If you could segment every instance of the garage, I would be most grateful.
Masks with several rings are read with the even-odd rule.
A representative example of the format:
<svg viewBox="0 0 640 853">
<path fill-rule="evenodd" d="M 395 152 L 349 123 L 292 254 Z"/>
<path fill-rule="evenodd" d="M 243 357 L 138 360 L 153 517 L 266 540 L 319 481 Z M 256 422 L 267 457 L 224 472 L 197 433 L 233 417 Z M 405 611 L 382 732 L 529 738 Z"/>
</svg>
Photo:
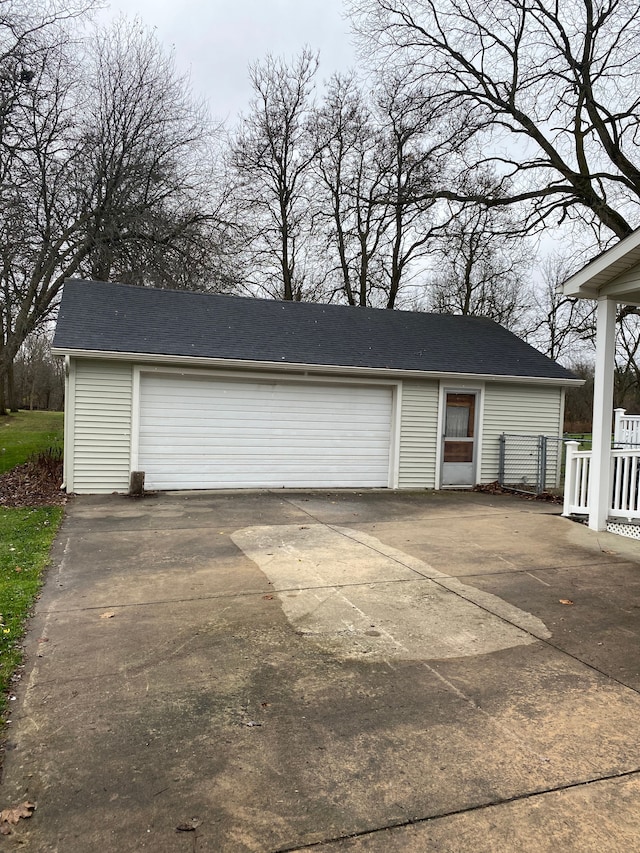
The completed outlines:
<svg viewBox="0 0 640 853">
<path fill-rule="evenodd" d="M 145 487 L 153 490 L 243 488 L 413 488 L 468 487 L 497 480 L 501 434 L 561 435 L 565 388 L 583 382 L 504 329 L 484 318 L 263 299 L 76 280 L 65 283 L 52 352 L 65 358 L 65 489 L 78 494 L 127 493 L 132 487 L 132 472 L 145 471 Z"/>
<path fill-rule="evenodd" d="M 146 488 L 161 490 L 268 487 L 385 487 L 389 485 L 393 386 L 377 385 L 253 379 L 239 380 L 180 374 L 140 374 L 138 469 L 144 471 Z"/>
</svg>

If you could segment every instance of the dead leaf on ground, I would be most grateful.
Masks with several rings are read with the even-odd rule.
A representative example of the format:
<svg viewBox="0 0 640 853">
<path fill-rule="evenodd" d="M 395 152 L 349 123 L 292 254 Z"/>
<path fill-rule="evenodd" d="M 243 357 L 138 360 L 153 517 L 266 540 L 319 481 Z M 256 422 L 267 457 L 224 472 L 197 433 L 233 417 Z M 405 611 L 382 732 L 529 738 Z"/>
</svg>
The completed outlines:
<svg viewBox="0 0 640 853">
<path fill-rule="evenodd" d="M 69 497 L 59 488 L 62 481 L 62 459 L 55 461 L 52 467 L 35 462 L 28 462 L 0 475 L 0 506 L 13 507 L 30 507 L 52 505 L 64 505 Z"/>
<path fill-rule="evenodd" d="M 107 611 L 100 616 L 101 619 L 107 619 L 112 618 L 115 616 L 115 612 L 111 611 Z"/>
<path fill-rule="evenodd" d="M 0 834 L 7 835 L 11 833 L 11 826 L 18 824 L 19 820 L 30 818 L 36 807 L 36 802 L 25 801 L 19 805 L 5 809 L 0 812 Z"/>
<path fill-rule="evenodd" d="M 560 603 L 564 605 L 572 605 L 574 604 L 573 600 L 567 599 L 560 599 L 559 602 Z"/>
</svg>

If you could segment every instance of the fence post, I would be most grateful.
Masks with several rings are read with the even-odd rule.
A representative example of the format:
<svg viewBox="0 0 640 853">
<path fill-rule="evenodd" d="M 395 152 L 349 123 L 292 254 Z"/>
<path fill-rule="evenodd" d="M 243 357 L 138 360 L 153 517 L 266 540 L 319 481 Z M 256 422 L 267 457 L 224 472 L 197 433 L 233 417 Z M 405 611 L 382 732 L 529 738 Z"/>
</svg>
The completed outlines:
<svg viewBox="0 0 640 853">
<path fill-rule="evenodd" d="M 621 422 L 625 415 L 627 411 L 623 408 L 615 408 L 614 411 L 614 447 L 624 443 L 622 439 L 621 432 Z"/>
<path fill-rule="evenodd" d="M 544 435 L 539 435 L 537 443 L 538 447 L 538 454 L 537 477 L 536 490 L 538 494 L 542 493 L 545 489 L 546 483 L 547 447 L 547 437 Z"/>
<path fill-rule="evenodd" d="M 568 441 L 566 444 L 565 467 L 564 493 L 563 510 L 562 515 L 566 517 L 571 515 L 570 509 L 574 499 L 576 484 L 577 467 L 575 457 L 580 445 L 578 441 Z"/>
<path fill-rule="evenodd" d="M 499 437 L 499 460 L 498 481 L 501 486 L 504 485 L 505 467 L 506 440 L 506 436 L 503 432 Z"/>
</svg>

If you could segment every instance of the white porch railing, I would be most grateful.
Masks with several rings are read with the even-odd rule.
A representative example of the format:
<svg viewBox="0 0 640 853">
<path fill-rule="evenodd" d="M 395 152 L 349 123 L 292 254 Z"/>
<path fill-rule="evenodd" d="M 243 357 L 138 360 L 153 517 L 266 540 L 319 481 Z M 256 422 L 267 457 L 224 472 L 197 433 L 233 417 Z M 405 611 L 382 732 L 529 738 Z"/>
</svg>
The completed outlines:
<svg viewBox="0 0 640 853">
<path fill-rule="evenodd" d="M 625 409 L 621 408 L 614 409 L 614 447 L 640 447 L 640 415 L 631 415 L 627 414 Z"/>
<path fill-rule="evenodd" d="M 608 513 L 610 518 L 622 519 L 628 521 L 640 521 L 640 446 L 633 448 L 615 448 L 611 451 L 612 459 L 612 479 L 610 491 L 611 499 Z M 589 479 L 591 460 L 591 451 L 579 451 L 579 442 L 569 441 L 566 448 L 565 482 L 563 516 L 588 515 Z"/>
<path fill-rule="evenodd" d="M 588 497 L 591 451 L 579 451 L 579 441 L 568 441 L 566 445 L 564 496 L 563 515 L 567 516 L 588 514 Z"/>
</svg>

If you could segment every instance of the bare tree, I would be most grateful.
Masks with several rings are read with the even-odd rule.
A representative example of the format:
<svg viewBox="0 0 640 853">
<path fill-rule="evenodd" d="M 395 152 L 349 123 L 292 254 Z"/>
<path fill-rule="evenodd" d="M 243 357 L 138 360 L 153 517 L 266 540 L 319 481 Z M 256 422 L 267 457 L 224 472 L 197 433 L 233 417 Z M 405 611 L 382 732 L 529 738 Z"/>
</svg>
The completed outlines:
<svg viewBox="0 0 640 853">
<path fill-rule="evenodd" d="M 593 306 L 582 300 L 571 299 L 563 295 L 560 287 L 579 264 L 570 254 L 551 253 L 541 266 L 542 282 L 532 290 L 532 301 L 527 340 L 553 359 L 560 360 L 571 365 L 583 364 L 592 358 L 595 335 L 595 323 Z"/>
<path fill-rule="evenodd" d="M 381 261 L 381 253 L 390 224 L 388 202 L 385 189 L 386 168 L 382 134 L 373 115 L 366 95 L 353 76 L 335 75 L 330 81 L 323 101 L 315 117 L 316 146 L 319 153 L 314 163 L 319 183 L 317 218 L 319 224 L 326 220 L 326 244 L 328 255 L 336 259 L 335 265 L 338 281 L 332 294 L 341 293 L 349 305 L 368 306 L 375 300 L 374 294 L 382 290 L 384 274 Z"/>
<path fill-rule="evenodd" d="M 414 84 L 410 76 L 389 74 L 370 91 L 363 90 L 353 78 L 333 77 L 316 119 L 318 138 L 322 140 L 316 163 L 321 185 L 319 215 L 331 221 L 327 245 L 336 253 L 341 289 L 349 304 L 395 307 L 399 296 L 414 274 L 422 272 L 424 258 L 434 251 L 434 238 L 447 223 L 447 210 L 428 194 L 435 174 L 446 168 L 446 159 L 461 143 L 460 137 L 451 133 L 448 123 L 432 104 L 423 86 Z"/>
<path fill-rule="evenodd" d="M 452 208 L 451 217 L 438 248 L 438 271 L 431 280 L 429 304 L 435 312 L 484 316 L 514 331 L 521 332 L 525 329 L 524 318 L 530 306 L 530 297 L 527 279 L 533 259 L 533 252 L 521 238 L 516 241 L 512 232 L 518 228 L 507 211 L 475 204 Z"/>
<path fill-rule="evenodd" d="M 614 394 L 617 404 L 631 405 L 637 408 L 640 398 L 640 316 L 632 311 L 626 311 L 623 306 L 618 315 L 616 363 Z"/>
<path fill-rule="evenodd" d="M 578 377 L 584 380 L 584 385 L 567 388 L 565 394 L 565 409 L 564 420 L 565 430 L 570 433 L 590 433 L 592 420 L 594 383 L 594 368 L 592 362 L 572 361 L 571 368 Z"/>
<path fill-rule="evenodd" d="M 231 143 L 231 162 L 237 177 L 238 219 L 244 220 L 252 267 L 258 272 L 253 282 L 269 295 L 287 300 L 301 300 L 314 291 L 317 283 L 313 263 L 309 264 L 311 209 L 310 169 L 317 152 L 310 129 L 314 84 L 318 63 L 317 55 L 306 49 L 291 64 L 270 55 L 263 61 L 250 66 L 250 75 L 254 94 L 249 113 L 243 118 L 239 129 Z"/>
<path fill-rule="evenodd" d="M 436 197 L 432 191 L 436 176 L 448 171 L 446 164 L 448 159 L 464 142 L 464 137 L 451 128 L 425 85 L 415 82 L 412 74 L 399 74 L 388 73 L 382 83 L 377 99 L 378 112 L 382 118 L 384 162 L 384 195 L 389 206 L 390 225 L 387 251 L 383 264 L 387 274 L 385 284 L 386 308 L 394 308 L 401 289 L 420 260 L 434 252 L 434 239 L 446 226 L 449 217 L 436 214 Z"/>
<path fill-rule="evenodd" d="M 510 192 L 489 197 L 440 186 L 442 197 L 501 205 L 527 201 L 532 204 L 525 228 L 549 221 L 561 222 L 567 217 L 581 218 L 591 225 L 599 239 L 627 236 L 637 219 L 640 202 L 640 165 L 636 150 L 640 121 L 640 3 L 617 0 L 567 0 L 561 4 L 550 0 L 477 2 L 464 0 L 351 0 L 351 10 L 365 47 L 375 52 L 378 65 L 408 67 L 434 87 L 441 103 L 466 115 L 466 126 L 475 130 L 477 157 L 467 165 L 471 169 L 490 163 L 511 185 Z"/>
<path fill-rule="evenodd" d="M 0 415 L 5 413 L 5 387 L 15 355 L 28 334 L 49 308 L 51 302 L 41 296 L 37 283 L 32 282 L 32 265 L 36 264 L 51 276 L 44 248 L 36 243 L 38 230 L 50 230 L 52 225 L 49 205 L 42 210 L 33 204 L 33 197 L 38 195 L 45 174 L 55 183 L 69 155 L 60 137 L 71 125 L 69 86 L 65 79 L 70 64 L 67 50 L 75 17 L 81 10 L 56 4 L 35 4 L 28 12 L 24 5 L 6 0 L 0 3 Z"/>
<path fill-rule="evenodd" d="M 43 409 L 62 410 L 64 398 L 64 365 L 62 361 L 51 354 L 51 343 L 49 330 L 40 329 L 28 337 L 22 346 L 16 358 L 14 367 L 15 377 L 15 385 L 14 392 L 16 401 L 21 407 L 29 409 Z"/>
<path fill-rule="evenodd" d="M 206 228 L 212 224 L 215 205 L 210 188 L 214 182 L 212 140 L 206 131 L 207 117 L 203 107 L 190 99 L 185 79 L 176 74 L 172 59 L 161 51 L 154 37 L 137 23 L 120 20 L 110 31 L 98 33 L 91 48 L 96 70 L 87 83 L 88 105 L 83 114 L 74 179 L 74 207 L 88 213 L 89 251 L 81 266 L 93 279 L 104 280 L 114 277 L 137 283 L 155 283 L 154 274 L 160 273 L 166 284 L 162 269 L 184 261 L 206 241 Z"/>
<path fill-rule="evenodd" d="M 11 106 L 11 131 L 1 139 L 0 193 L 3 203 L 0 213 L 0 386 L 24 339 L 52 314 L 65 278 L 80 274 L 103 278 L 115 276 L 141 283 L 154 283 L 160 259 L 188 255 L 206 234 L 206 225 L 216 218 L 210 202 L 209 174 L 200 164 L 207 162 L 210 131 L 200 107 L 193 103 L 185 83 L 153 38 L 138 25 L 121 21 L 111 30 L 100 33 L 79 60 L 80 44 L 71 42 L 76 33 L 57 27 L 52 38 L 45 27 L 36 31 L 43 42 L 19 78 L 20 96 Z M 10 54 L 8 64 L 18 61 Z"/>
</svg>

